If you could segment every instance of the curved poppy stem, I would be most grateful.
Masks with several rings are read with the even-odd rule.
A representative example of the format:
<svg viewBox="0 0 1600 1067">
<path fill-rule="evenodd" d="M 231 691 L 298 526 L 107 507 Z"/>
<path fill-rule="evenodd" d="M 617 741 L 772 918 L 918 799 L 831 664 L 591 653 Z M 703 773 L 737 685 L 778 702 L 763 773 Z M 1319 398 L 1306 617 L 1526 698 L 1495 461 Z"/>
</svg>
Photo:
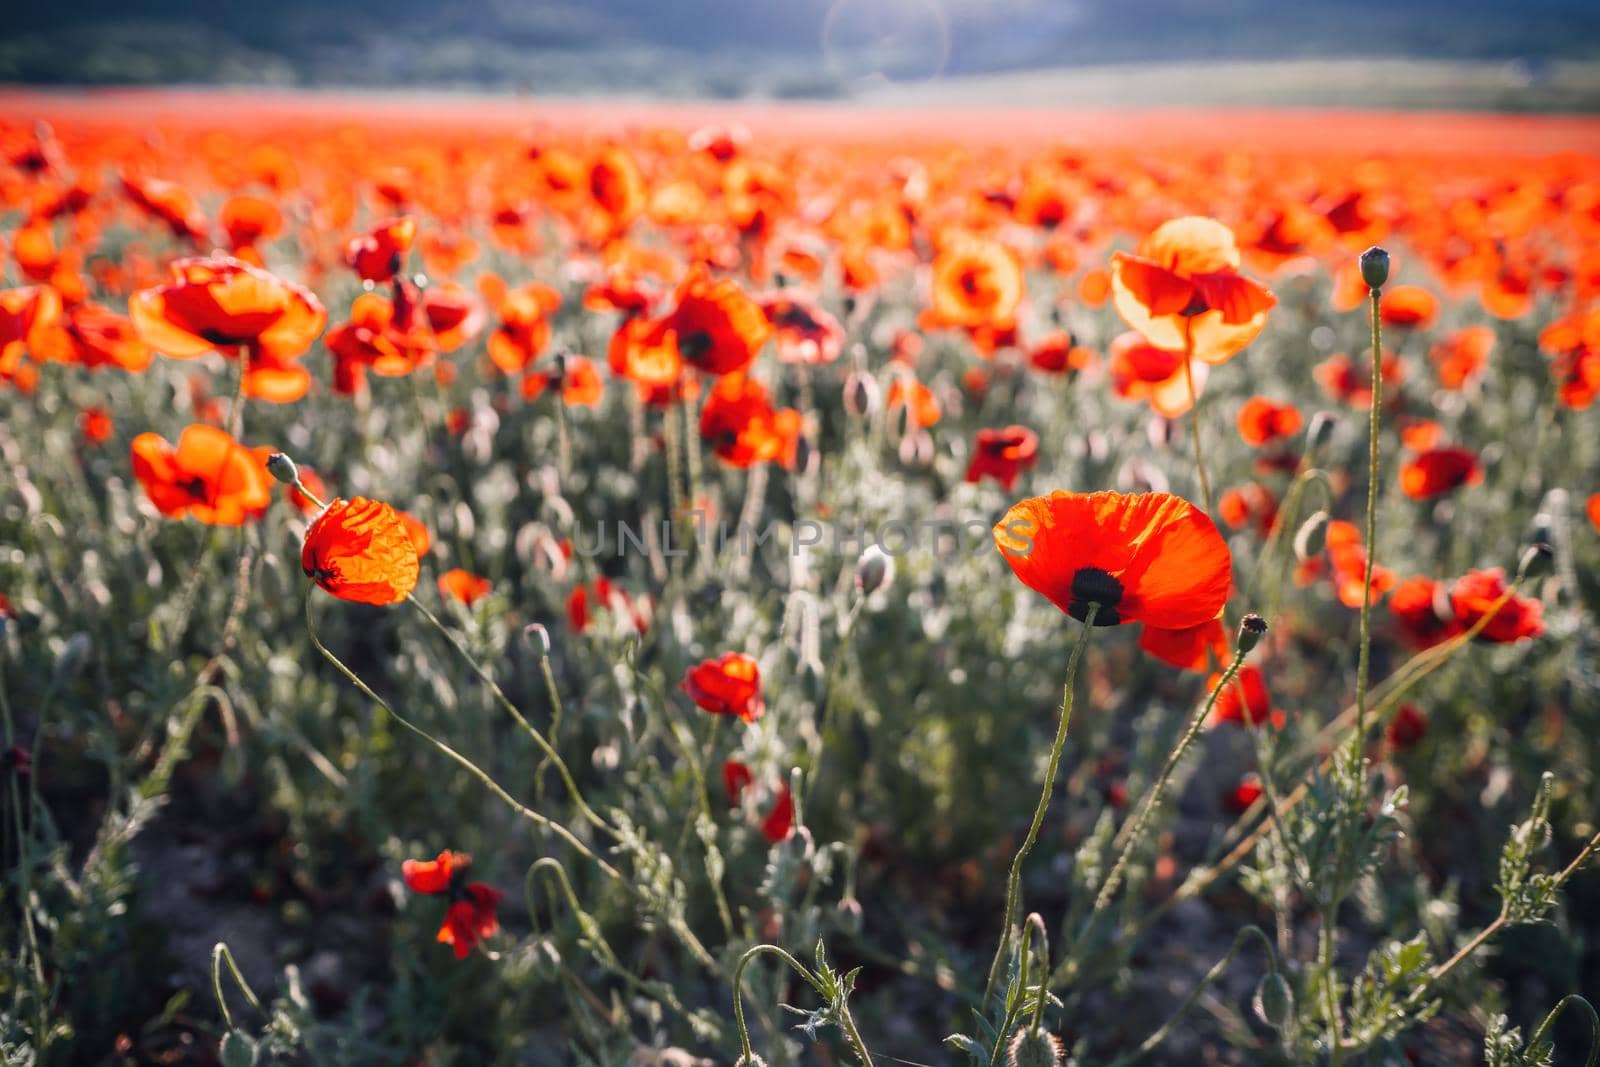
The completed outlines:
<svg viewBox="0 0 1600 1067">
<path fill-rule="evenodd" d="M 619 836 L 616 830 L 590 807 L 581 794 L 568 766 L 556 750 L 538 729 L 531 724 L 484 668 L 480 665 L 461 641 L 430 611 L 413 594 L 408 594 L 407 601 L 436 629 L 440 632 L 467 663 L 480 680 L 488 687 L 497 701 L 540 748 L 546 758 L 556 769 L 583 818 L 593 826 L 615 838 Z"/>
<path fill-rule="evenodd" d="M 1007 881 L 1006 905 L 1000 941 L 989 970 L 981 1005 L 986 1006 L 993 995 L 1003 962 L 1009 950 L 1012 928 L 1020 902 L 1021 890 L 1021 870 L 1038 837 L 1051 799 L 1072 712 L 1075 681 L 1100 604 L 1090 603 L 1079 637 L 1070 658 L 1065 679 L 1058 727 L 1047 766 L 1043 789 L 1028 832 L 1011 863 Z"/>
<path fill-rule="evenodd" d="M 1372 354 L 1369 414 L 1369 480 L 1367 500 L 1365 537 L 1366 555 L 1359 629 L 1360 640 L 1357 671 L 1355 744 L 1358 761 L 1361 747 L 1364 743 L 1371 643 L 1370 626 L 1371 595 L 1376 553 L 1376 521 L 1380 450 L 1380 411 L 1382 399 L 1380 288 L 1374 287 L 1369 290 L 1372 337 Z M 1365 763 L 1360 762 L 1360 772 L 1364 782 L 1365 776 Z"/>
<path fill-rule="evenodd" d="M 1242 666 L 1247 653 L 1240 649 L 1218 683 L 1191 719 L 1183 735 L 1168 757 L 1133 821 L 1126 830 L 1119 855 L 1098 894 L 1090 914 L 1085 923 L 1086 929 L 1109 906 L 1122 877 L 1122 873 L 1142 835 L 1154 810 L 1160 804 L 1165 789 L 1177 765 L 1208 719 L 1220 693 L 1233 682 Z"/>
<path fill-rule="evenodd" d="M 1208 516 L 1214 517 L 1215 509 L 1204 454 L 1200 421 L 1200 401 L 1193 375 L 1193 358 L 1192 319 L 1185 318 L 1184 341 L 1184 374 L 1190 403 L 1189 420 L 1191 435 L 1193 439 L 1197 473 Z"/>
</svg>

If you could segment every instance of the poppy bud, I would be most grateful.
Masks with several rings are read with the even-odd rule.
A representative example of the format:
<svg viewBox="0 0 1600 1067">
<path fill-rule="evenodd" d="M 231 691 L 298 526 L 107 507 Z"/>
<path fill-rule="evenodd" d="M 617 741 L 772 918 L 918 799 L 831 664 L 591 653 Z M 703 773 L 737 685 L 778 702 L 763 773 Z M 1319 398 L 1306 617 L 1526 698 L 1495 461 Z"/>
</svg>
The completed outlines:
<svg viewBox="0 0 1600 1067">
<path fill-rule="evenodd" d="M 858 563 L 856 579 L 858 588 L 863 596 L 869 596 L 879 588 L 893 580 L 894 572 L 893 559 L 875 544 L 869 546 L 862 554 Z"/>
<path fill-rule="evenodd" d="M 1334 413 L 1325 410 L 1316 412 L 1311 418 L 1307 433 L 1308 446 L 1313 449 L 1322 447 L 1329 441 L 1337 424 L 1338 418 Z"/>
<path fill-rule="evenodd" d="M 1259 615 L 1251 613 L 1245 615 L 1241 621 L 1237 641 L 1237 650 L 1242 653 L 1248 653 L 1255 647 L 1259 640 L 1269 629 L 1266 620 Z"/>
<path fill-rule="evenodd" d="M 1390 269 L 1390 257 L 1387 251 L 1377 246 L 1372 246 L 1360 255 L 1359 264 L 1363 280 L 1370 289 L 1376 290 L 1381 288 L 1388 280 Z"/>
<path fill-rule="evenodd" d="M 1300 562 L 1306 562 L 1322 553 L 1326 545 L 1326 536 L 1329 519 L 1328 512 L 1319 510 L 1311 515 L 1301 526 L 1295 535 L 1293 546 L 1296 557 Z"/>
<path fill-rule="evenodd" d="M 858 417 L 864 417 L 875 412 L 880 404 L 881 390 L 875 378 L 864 372 L 853 370 L 845 382 L 843 396 L 844 406 L 849 413 Z"/>
<path fill-rule="evenodd" d="M 1277 971 L 1270 971 L 1258 984 L 1254 997 L 1254 1011 L 1263 1021 L 1277 1029 L 1282 1029 L 1292 1017 L 1294 1009 L 1294 995 L 1288 983 Z"/>
<path fill-rule="evenodd" d="M 280 452 L 274 452 L 266 459 L 266 470 L 278 481 L 286 485 L 294 485 L 299 479 L 297 467 L 293 460 L 285 454 Z"/>
<path fill-rule="evenodd" d="M 1008 1062 L 1011 1067 L 1059 1067 L 1062 1061 L 1062 1048 L 1060 1040 L 1052 1035 L 1025 1026 L 1019 1029 L 1013 1037 L 1008 1048 Z"/>
<path fill-rule="evenodd" d="M 541 659 L 549 657 L 551 650 L 551 643 L 548 631 L 542 624 L 534 623 L 526 626 L 523 631 L 524 636 L 533 647 Z"/>
<path fill-rule="evenodd" d="M 1547 543 L 1538 543 L 1529 546 L 1523 552 L 1519 561 L 1518 572 L 1519 578 L 1548 574 L 1552 570 L 1553 548 Z"/>
</svg>

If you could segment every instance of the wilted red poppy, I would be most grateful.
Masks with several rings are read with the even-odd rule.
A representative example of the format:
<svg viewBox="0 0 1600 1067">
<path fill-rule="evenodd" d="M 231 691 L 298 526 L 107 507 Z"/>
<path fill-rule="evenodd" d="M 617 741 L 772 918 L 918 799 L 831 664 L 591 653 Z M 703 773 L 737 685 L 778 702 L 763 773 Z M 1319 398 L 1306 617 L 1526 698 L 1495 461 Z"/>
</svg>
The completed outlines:
<svg viewBox="0 0 1600 1067">
<path fill-rule="evenodd" d="M 950 239 L 939 251 L 932 265 L 932 300 L 927 326 L 985 327 L 1007 327 L 1014 325 L 1024 290 L 1024 277 L 1020 259 L 1014 250 L 994 239 L 962 234 Z"/>
<path fill-rule="evenodd" d="M 1184 500 L 1166 493 L 1128 495 L 1112 492 L 1081 494 L 1057 491 L 1046 496 L 1026 499 L 1013 506 L 993 529 L 996 544 L 1019 579 L 1075 619 L 1084 620 L 1091 604 L 1099 604 L 1095 626 L 1142 622 L 1170 631 L 1197 626 L 1217 618 L 1231 590 L 1231 555 L 1209 516 Z"/>
<path fill-rule="evenodd" d="M 1265 287 L 1239 273 L 1241 257 L 1232 231 L 1213 219 L 1191 216 L 1165 222 L 1141 242 L 1135 254 L 1115 253 L 1112 260 L 1113 302 L 1125 321 L 1158 348 L 1191 353 L 1194 357 L 1213 364 L 1224 362 L 1251 342 L 1261 331 L 1275 299 Z"/>
<path fill-rule="evenodd" d="M 977 431 L 970 460 L 965 475 L 965 482 L 976 483 L 986 476 L 997 480 L 1005 491 L 1010 491 L 1023 470 L 1031 468 L 1037 460 L 1038 438 L 1034 432 L 1024 427 L 1014 425 L 999 429 L 981 429 Z"/>
<path fill-rule="evenodd" d="M 1425 500 L 1440 496 L 1464 485 L 1481 481 L 1483 473 L 1476 454 L 1469 449 L 1453 446 L 1446 446 L 1429 449 L 1409 459 L 1400 467 L 1400 486 L 1407 496 L 1417 500 Z"/>
<path fill-rule="evenodd" d="M 446 850 L 440 852 L 435 860 L 405 860 L 402 864 L 402 876 L 407 887 L 420 894 L 438 894 L 447 892 L 458 875 L 470 865 L 471 859 L 467 854 Z"/>
<path fill-rule="evenodd" d="M 1452 583 L 1448 603 L 1462 629 L 1469 629 L 1485 616 L 1507 590 L 1504 572 L 1500 567 L 1486 570 L 1474 570 Z M 1479 640 L 1496 643 L 1510 643 L 1544 634 L 1542 601 L 1513 594 L 1477 635 Z"/>
<path fill-rule="evenodd" d="M 493 587 L 488 579 L 459 568 L 454 568 L 439 576 L 437 583 L 441 595 L 449 599 L 453 599 L 469 607 L 490 593 Z M 407 533 L 409 543 L 409 529 Z"/>
<path fill-rule="evenodd" d="M 302 550 L 302 571 L 326 591 L 344 600 L 386 606 L 406 599 L 415 586 L 419 575 L 418 555 L 410 533 L 394 508 L 385 503 L 355 496 L 352 500 L 334 499 L 311 524 L 306 533 Z"/>
<path fill-rule="evenodd" d="M 709 374 L 726 375 L 748 367 L 772 333 L 772 327 L 760 306 L 731 279 L 714 280 L 702 269 L 695 269 L 681 284 L 676 295 L 676 307 L 662 321 L 673 332 L 680 356 L 687 363 Z"/>
<path fill-rule="evenodd" d="M 680 686 L 700 708 L 714 714 L 736 716 L 747 723 L 753 721 L 762 714 L 763 706 L 760 691 L 760 677 L 758 665 L 752 657 L 741 653 L 730 652 L 715 660 L 706 660 L 688 670 Z"/>
<path fill-rule="evenodd" d="M 1213 660 L 1219 663 L 1225 660 L 1228 652 L 1226 637 L 1220 618 L 1214 618 L 1207 622 L 1180 629 L 1164 629 L 1148 625 L 1143 628 L 1138 644 L 1140 649 L 1173 666 L 1183 670 L 1203 671 L 1209 669 Z"/>
<path fill-rule="evenodd" d="M 800 414 L 792 409 L 773 410 L 764 387 L 742 375 L 728 375 L 716 381 L 701 411 L 699 431 L 718 457 L 734 467 L 747 468 L 759 463 L 776 462 L 787 468 L 795 463 L 801 424 Z"/>
<path fill-rule="evenodd" d="M 380 222 L 367 233 L 350 241 L 345 250 L 346 262 L 363 280 L 378 283 L 387 283 L 404 269 L 404 261 L 416 238 L 417 224 L 415 217 L 401 216 Z"/>
<path fill-rule="evenodd" d="M 1403 703 L 1397 709 L 1395 714 L 1386 727 L 1385 735 L 1392 748 L 1403 751 L 1412 747 L 1418 743 L 1426 736 L 1428 724 L 1425 715 L 1417 705 L 1410 703 Z"/>
<path fill-rule="evenodd" d="M 1440 384 L 1446 389 L 1460 390 L 1480 375 L 1494 346 L 1495 332 L 1487 326 L 1475 325 L 1457 330 L 1434 345 L 1429 354 L 1435 366 Z"/>
<path fill-rule="evenodd" d="M 1462 632 L 1444 591 L 1436 581 L 1423 577 L 1413 577 L 1397 583 L 1391 592 L 1388 607 L 1408 644 L 1419 649 L 1432 647 Z"/>
<path fill-rule="evenodd" d="M 1268 722 L 1280 729 L 1284 722 L 1283 712 L 1274 709 L 1261 671 L 1253 665 L 1246 665 L 1238 672 L 1233 681 L 1219 692 L 1212 709 L 1211 724 L 1218 725 L 1231 722 L 1257 727 Z M 1215 689 L 1222 676 L 1212 675 L 1208 688 Z"/>
<path fill-rule="evenodd" d="M 175 518 L 192 517 L 211 525 L 241 525 L 246 519 L 259 515 L 271 503 L 270 478 L 251 450 L 239 444 L 222 429 L 196 423 L 183 430 L 176 449 L 157 434 L 145 432 L 134 438 L 131 447 L 132 470 L 154 505 L 164 515 Z"/>
<path fill-rule="evenodd" d="M 1384 325 L 1395 327 L 1426 328 L 1432 324 L 1438 315 L 1438 299 L 1426 290 L 1416 285 L 1398 285 L 1383 291 L 1380 302 L 1380 318 Z"/>
<path fill-rule="evenodd" d="M 1296 434 L 1303 422 L 1300 412 L 1292 405 L 1279 403 L 1260 395 L 1251 398 L 1241 408 L 1237 417 L 1237 426 L 1241 437 L 1247 444 L 1257 447 Z"/>
</svg>

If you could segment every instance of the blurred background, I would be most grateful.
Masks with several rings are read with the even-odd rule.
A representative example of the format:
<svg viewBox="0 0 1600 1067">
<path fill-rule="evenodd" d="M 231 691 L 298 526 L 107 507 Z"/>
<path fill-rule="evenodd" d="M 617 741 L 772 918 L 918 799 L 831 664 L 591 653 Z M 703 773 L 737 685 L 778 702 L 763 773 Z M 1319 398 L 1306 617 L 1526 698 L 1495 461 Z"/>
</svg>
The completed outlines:
<svg viewBox="0 0 1600 1067">
<path fill-rule="evenodd" d="M 877 103 L 1222 104 L 1594 111 L 1600 108 L 1600 4 L 1592 0 L 892 0 L 215 0 L 62 0 L 10 7 L 0 42 L 0 83 L 59 85 L 231 84 L 248 86 L 521 92 L 546 96 L 647 96 L 655 98 L 860 100 Z"/>
</svg>

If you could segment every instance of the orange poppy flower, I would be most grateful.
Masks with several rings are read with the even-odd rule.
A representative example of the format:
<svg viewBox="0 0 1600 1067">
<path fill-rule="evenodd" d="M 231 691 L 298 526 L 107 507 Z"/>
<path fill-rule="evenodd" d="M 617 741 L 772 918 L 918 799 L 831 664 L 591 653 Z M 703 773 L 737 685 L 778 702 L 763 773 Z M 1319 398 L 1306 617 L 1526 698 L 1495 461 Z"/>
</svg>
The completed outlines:
<svg viewBox="0 0 1600 1067">
<path fill-rule="evenodd" d="M 492 585 L 488 579 L 459 568 L 454 568 L 439 576 L 437 583 L 441 595 L 449 599 L 453 599 L 469 607 L 492 592 Z"/>
<path fill-rule="evenodd" d="M 1147 625 L 1143 629 L 1137 645 L 1140 649 L 1181 670 L 1205 671 L 1214 661 L 1220 663 L 1227 659 L 1228 650 L 1225 633 L 1220 618 L 1214 618 L 1209 621 L 1195 626 L 1178 629 L 1165 629 Z"/>
<path fill-rule="evenodd" d="M 1056 331 L 1042 338 L 1028 349 L 1028 359 L 1031 366 L 1045 373 L 1058 374 L 1086 369 L 1094 364 L 1095 355 L 1092 350 L 1076 346 L 1073 335 L 1066 331 Z"/>
<path fill-rule="evenodd" d="M 1432 325 L 1437 317 L 1439 305 L 1437 298 L 1425 289 L 1414 285 L 1398 285 L 1383 291 L 1380 301 L 1380 319 L 1385 326 L 1424 329 Z"/>
<path fill-rule="evenodd" d="M 671 387 L 680 377 L 682 365 L 674 335 L 662 322 L 635 316 L 625 319 L 619 326 L 608 347 L 608 362 L 613 374 L 631 380 L 642 390 Z"/>
<path fill-rule="evenodd" d="M 1429 356 L 1434 365 L 1440 383 L 1445 389 L 1460 390 L 1480 375 L 1494 346 L 1495 334 L 1491 328 L 1479 325 L 1466 327 L 1454 332 L 1432 347 Z"/>
<path fill-rule="evenodd" d="M 74 355 L 73 361 L 91 370 L 106 366 L 115 366 L 130 372 L 142 372 L 153 360 L 154 354 L 140 337 L 131 320 L 99 304 L 81 302 L 67 313 L 63 330 Z"/>
<path fill-rule="evenodd" d="M 1360 530 L 1352 523 L 1340 519 L 1328 524 L 1326 532 L 1326 548 L 1332 568 L 1332 575 L 1339 600 L 1348 608 L 1356 609 L 1362 606 L 1366 582 L 1365 575 L 1368 559 Z M 1380 565 L 1374 565 L 1372 569 L 1371 596 L 1374 604 L 1395 585 L 1395 578 L 1392 571 Z"/>
<path fill-rule="evenodd" d="M 551 333 L 549 317 L 561 305 L 561 296 L 554 288 L 538 283 L 530 283 L 506 293 L 498 308 L 500 323 L 488 339 L 488 351 L 492 362 L 504 373 L 511 374 L 523 371 L 541 355 L 549 344 Z"/>
<path fill-rule="evenodd" d="M 360 390 L 367 369 L 387 378 L 405 376 L 433 362 L 438 350 L 435 337 L 418 305 L 415 290 L 407 283 L 396 282 L 393 300 L 378 293 L 363 293 L 351 305 L 351 320 L 330 328 L 325 343 L 335 358 L 335 391 L 346 396 Z"/>
<path fill-rule="evenodd" d="M 1114 392 L 1123 399 L 1148 402 L 1155 413 L 1167 419 L 1177 419 L 1192 407 L 1188 380 L 1185 373 L 1183 352 L 1157 348 L 1136 331 L 1126 331 L 1112 342 L 1109 355 L 1109 371 Z M 1197 360 L 1190 360 L 1195 395 L 1202 393 L 1210 365 Z"/>
<path fill-rule="evenodd" d="M 405 600 L 415 587 L 419 573 L 418 557 L 413 538 L 395 510 L 387 504 L 357 496 L 349 501 L 334 499 L 307 529 L 301 555 L 302 571 L 324 590 L 341 599 L 383 606 Z"/>
<path fill-rule="evenodd" d="M 259 268 L 228 257 L 178 259 L 169 266 L 167 284 L 136 292 L 130 300 L 129 313 L 142 339 L 158 351 L 172 358 L 193 358 L 210 352 L 241 348 L 282 357 L 293 357 L 305 351 L 322 331 L 327 315 L 314 295 Z"/>
<path fill-rule="evenodd" d="M 1013 425 L 1000 429 L 981 429 L 977 431 L 970 460 L 965 475 L 965 482 L 976 483 L 986 476 L 996 479 L 1004 490 L 1010 491 L 1023 470 L 1031 468 L 1037 460 L 1038 438 L 1034 432 L 1022 426 Z"/>
<path fill-rule="evenodd" d="M 283 220 L 282 213 L 273 201 L 262 197 L 246 194 L 232 197 L 222 207 L 218 220 L 228 237 L 230 246 L 236 253 L 242 249 L 253 248 L 262 241 L 274 238 L 282 230 Z"/>
<path fill-rule="evenodd" d="M 1139 621 L 1169 631 L 1199 626 L 1217 618 L 1231 590 L 1231 555 L 1211 519 L 1188 502 L 1164 492 L 1128 495 L 1112 492 L 1082 494 L 1057 491 L 1045 496 L 1026 499 L 1013 506 L 993 529 L 997 546 L 1019 579 L 1075 619 L 1085 620 L 1090 604 L 1100 605 L 1094 625 L 1107 626 Z"/>
<path fill-rule="evenodd" d="M 720 459 L 735 467 L 748 468 L 758 463 L 777 462 L 786 468 L 792 467 L 796 459 L 801 426 L 800 414 L 792 409 L 773 410 L 765 389 L 760 383 L 740 375 L 726 375 L 716 382 L 700 412 L 699 432 Z"/>
<path fill-rule="evenodd" d="M 1596 493 L 1589 496 L 1586 502 L 1586 513 L 1595 530 L 1600 533 L 1600 493 Z"/>
<path fill-rule="evenodd" d="M 1425 500 L 1440 496 L 1464 485 L 1481 481 L 1483 473 L 1476 454 L 1468 449 L 1452 446 L 1431 448 L 1411 458 L 1402 465 L 1400 472 L 1401 487 L 1407 496 L 1416 500 Z"/>
<path fill-rule="evenodd" d="M 687 671 L 680 687 L 701 709 L 717 715 L 734 715 L 746 722 L 752 722 L 761 715 L 763 709 L 760 691 L 760 675 L 758 665 L 752 657 L 741 653 L 730 652 L 715 660 L 705 660 Z"/>
<path fill-rule="evenodd" d="M 1263 537 L 1269 535 L 1276 521 L 1278 508 L 1278 501 L 1272 492 L 1264 486 L 1253 482 L 1244 486 L 1231 488 L 1223 492 L 1217 501 L 1217 514 L 1229 528 L 1239 529 L 1252 524 Z"/>
<path fill-rule="evenodd" d="M 487 312 L 482 300 L 461 285 L 451 282 L 428 286 L 421 294 L 421 306 L 437 350 L 443 353 L 452 352 L 479 336 L 486 324 Z"/>
<path fill-rule="evenodd" d="M 431 535 L 426 527 L 419 519 L 407 512 L 396 509 L 396 514 L 405 528 L 419 558 L 427 554 L 431 548 L 432 542 Z"/>
<path fill-rule="evenodd" d="M 1014 250 L 996 240 L 968 235 L 959 235 L 941 248 L 933 263 L 930 325 L 966 327 L 994 326 L 1003 328 L 1014 325 L 1024 291 L 1024 277 L 1020 259 Z"/>
<path fill-rule="evenodd" d="M 435 860 L 405 860 L 402 864 L 402 874 L 405 885 L 414 892 L 431 895 L 447 892 L 460 873 L 470 865 L 472 859 L 466 854 L 447 850 L 440 852 Z"/>
<path fill-rule="evenodd" d="M 351 240 L 345 249 L 345 262 L 365 281 L 386 284 L 404 269 L 404 262 L 416 238 L 417 222 L 413 216 L 401 216 L 382 221 L 367 233 Z"/>
<path fill-rule="evenodd" d="M 1367 408 L 1372 401 L 1370 362 L 1363 361 L 1359 368 L 1347 353 L 1338 353 L 1312 368 L 1313 375 L 1329 396 L 1357 408 Z M 1397 355 L 1385 352 L 1380 365 L 1380 372 L 1386 404 L 1395 402 L 1404 376 L 1404 365 Z"/>
<path fill-rule="evenodd" d="M 528 374 L 522 382 L 522 394 L 525 399 L 534 400 L 553 385 L 560 385 L 562 402 L 568 406 L 595 407 L 602 402 L 604 395 L 604 384 L 593 361 L 584 356 L 570 356 L 565 358 L 562 371 L 536 372 Z"/>
<path fill-rule="evenodd" d="M 1300 412 L 1292 405 L 1279 403 L 1260 395 L 1251 398 L 1241 408 L 1237 417 L 1237 425 L 1241 438 L 1249 445 L 1259 447 L 1273 441 L 1291 436 L 1299 430 L 1303 421 Z"/>
<path fill-rule="evenodd" d="M 675 309 L 665 317 L 664 325 L 673 332 L 680 356 L 687 363 L 708 374 L 725 375 L 743 370 L 750 364 L 772 334 L 772 327 L 760 306 L 731 279 L 714 281 L 702 267 L 692 272 L 678 288 Z"/>
<path fill-rule="evenodd" d="M 1423 577 L 1412 577 L 1396 584 L 1390 596 L 1388 606 L 1407 644 L 1419 649 L 1430 648 L 1460 633 L 1462 629 L 1456 621 L 1444 590 L 1434 580 Z"/>
<path fill-rule="evenodd" d="M 18 365 L 25 351 L 38 362 L 71 360 L 70 343 L 61 330 L 62 302 L 59 294 L 50 286 L 31 286 L 0 290 L 0 365 Z"/>
<path fill-rule="evenodd" d="M 1474 570 L 1454 582 L 1449 592 L 1449 603 L 1457 624 L 1464 630 L 1473 627 L 1507 591 L 1504 572 L 1500 567 L 1487 570 Z M 1478 640 L 1494 643 L 1510 643 L 1544 634 L 1543 603 L 1536 599 L 1514 594 L 1495 614 L 1478 635 Z"/>
<path fill-rule="evenodd" d="M 928 427 L 936 424 L 942 416 L 942 409 L 932 390 L 912 377 L 900 376 L 891 381 L 886 398 L 888 411 L 893 412 L 902 407 L 909 407 L 909 414 L 912 424 L 919 427 Z"/>
<path fill-rule="evenodd" d="M 636 160 L 624 149 L 616 145 L 601 150 L 589 163 L 586 185 L 588 204 L 594 211 L 594 236 L 601 239 L 621 233 L 644 210 L 647 194 L 645 182 Z"/>
<path fill-rule="evenodd" d="M 171 518 L 193 517 L 206 524 L 235 526 L 262 513 L 271 502 L 270 479 L 258 457 L 219 428 L 196 423 L 183 430 L 176 448 L 155 433 L 140 433 L 131 444 L 132 471 L 159 512 Z"/>
<path fill-rule="evenodd" d="M 149 215 L 165 224 L 175 236 L 199 242 L 206 240 L 208 228 L 205 217 L 200 211 L 193 195 L 176 183 L 160 179 L 131 177 L 124 175 L 122 179 L 123 189 L 129 200 Z"/>
<path fill-rule="evenodd" d="M 1233 234 L 1224 224 L 1208 218 L 1191 216 L 1165 222 L 1141 242 L 1135 254 L 1115 253 L 1112 259 L 1113 302 L 1124 320 L 1155 346 L 1174 351 L 1191 351 L 1194 357 L 1212 364 L 1224 362 L 1255 339 L 1265 325 L 1268 310 L 1277 303 L 1267 288 L 1240 273 L 1241 256 Z"/>
</svg>

